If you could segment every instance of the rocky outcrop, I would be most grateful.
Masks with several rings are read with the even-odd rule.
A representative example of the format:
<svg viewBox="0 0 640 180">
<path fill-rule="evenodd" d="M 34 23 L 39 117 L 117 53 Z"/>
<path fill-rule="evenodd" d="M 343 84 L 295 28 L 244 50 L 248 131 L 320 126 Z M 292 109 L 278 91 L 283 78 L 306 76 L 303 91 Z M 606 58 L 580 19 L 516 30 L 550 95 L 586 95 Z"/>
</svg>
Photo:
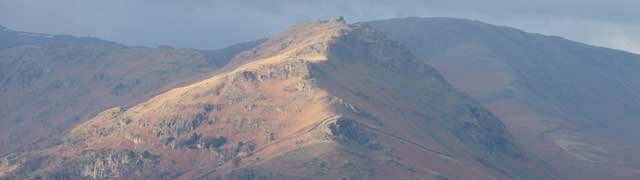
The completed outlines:
<svg viewBox="0 0 640 180">
<path fill-rule="evenodd" d="M 179 116 L 166 118 L 161 120 L 157 125 L 154 125 L 153 130 L 157 137 L 160 138 L 171 137 L 175 137 L 180 136 L 184 134 L 187 134 L 198 128 L 201 124 L 213 121 L 209 119 L 207 109 L 203 109 L 204 111 L 189 117 L 183 117 Z"/>
<path fill-rule="evenodd" d="M 331 132 L 332 136 L 343 139 L 347 141 L 350 141 L 357 144 L 362 145 L 368 144 L 370 141 L 370 137 L 364 131 L 355 121 L 347 119 L 341 118 L 333 123 L 329 124 L 329 128 Z"/>
<path fill-rule="evenodd" d="M 36 155 L 28 159 L 20 165 L 16 171 L 10 177 L 21 179 L 38 179 L 42 178 L 47 179 L 83 179 L 87 178 L 98 179 L 121 179 L 127 177 L 131 178 L 135 177 L 142 178 L 168 178 L 168 174 L 160 172 L 154 173 L 154 168 L 159 161 L 160 157 L 148 151 L 138 152 L 127 150 L 112 150 L 103 149 L 99 150 L 86 150 L 80 153 L 78 156 L 71 159 L 45 155 Z"/>
<path fill-rule="evenodd" d="M 90 150 L 81 153 L 79 158 L 76 160 L 78 164 L 77 166 L 81 169 L 80 175 L 82 176 L 91 177 L 95 179 L 122 178 L 132 173 L 136 173 L 136 171 L 141 171 L 145 168 L 153 167 L 159 161 L 159 156 L 149 153 L 151 152 L 146 151 L 142 153 L 137 153 L 130 151 L 120 151 Z"/>
</svg>

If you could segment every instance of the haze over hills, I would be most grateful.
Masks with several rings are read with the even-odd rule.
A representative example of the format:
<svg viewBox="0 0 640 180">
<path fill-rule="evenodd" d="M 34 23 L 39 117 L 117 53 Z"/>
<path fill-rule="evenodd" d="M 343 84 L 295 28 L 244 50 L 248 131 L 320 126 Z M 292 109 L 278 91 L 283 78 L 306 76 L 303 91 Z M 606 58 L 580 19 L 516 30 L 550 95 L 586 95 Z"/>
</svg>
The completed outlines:
<svg viewBox="0 0 640 180">
<path fill-rule="evenodd" d="M 562 38 L 528 33 L 516 29 L 491 25 L 475 21 L 447 18 L 405 18 L 370 22 L 366 23 L 376 29 L 385 32 L 389 37 L 406 45 L 423 62 L 433 66 L 445 76 L 455 87 L 477 99 L 500 118 L 519 141 L 548 162 L 568 179 L 631 179 L 640 176 L 640 145 L 638 140 L 640 125 L 640 59 L 639 55 L 616 50 L 591 46 L 566 40 Z"/>
<path fill-rule="evenodd" d="M 0 28 L 0 118 L 0 155 L 24 148 L 32 148 L 49 145 L 59 138 L 50 138 L 60 136 L 65 130 L 88 119 L 104 109 L 118 105 L 133 104 L 166 90 L 195 81 L 210 74 L 216 69 L 226 64 L 236 54 L 254 46 L 259 42 L 253 42 L 220 50 L 202 51 L 189 49 L 128 47 L 115 43 L 92 38 L 41 34 L 15 31 L 5 28 Z"/>
<path fill-rule="evenodd" d="M 251 179 L 255 178 L 380 179 L 396 178 L 405 179 L 557 179 L 556 174 L 543 162 L 519 146 L 498 118 L 470 98 L 454 89 L 433 68 L 417 61 L 405 46 L 389 40 L 382 34 L 365 26 L 347 24 L 341 19 L 298 24 L 251 50 L 238 55 L 226 69 L 207 79 L 163 93 L 135 106 L 113 108 L 74 128 L 60 145 L 18 157 L 17 163 L 9 167 L 8 177 L 19 178 L 116 178 Z"/>
</svg>

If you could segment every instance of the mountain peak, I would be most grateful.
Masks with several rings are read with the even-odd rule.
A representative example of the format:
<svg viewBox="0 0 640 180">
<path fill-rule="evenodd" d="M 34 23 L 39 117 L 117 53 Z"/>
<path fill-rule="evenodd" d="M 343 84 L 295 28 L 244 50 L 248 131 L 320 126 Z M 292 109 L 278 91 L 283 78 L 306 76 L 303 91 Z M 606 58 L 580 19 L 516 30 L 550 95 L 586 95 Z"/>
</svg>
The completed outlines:
<svg viewBox="0 0 640 180">
<path fill-rule="evenodd" d="M 275 36 L 251 50 L 240 54 L 235 58 L 231 64 L 234 67 L 251 62 L 260 61 L 289 60 L 302 60 L 314 62 L 328 60 L 345 60 L 349 61 L 357 59 L 371 61 L 389 61 L 385 63 L 397 64 L 406 63 L 401 61 L 413 61 L 413 56 L 406 48 L 394 41 L 389 40 L 384 34 L 377 31 L 364 24 L 347 24 L 343 17 L 339 17 L 334 19 L 309 22 L 303 22 L 292 26 L 285 31 Z"/>
<path fill-rule="evenodd" d="M 301 22 L 290 27 L 285 31 L 274 36 L 259 46 L 249 51 L 240 54 L 233 60 L 232 65 L 239 65 L 254 61 L 268 58 L 272 58 L 277 55 L 282 58 L 278 59 L 287 59 L 294 58 L 310 60 L 327 59 L 324 55 L 329 43 L 353 27 L 345 22 L 343 18 L 335 18 L 337 19 L 309 22 Z"/>
</svg>

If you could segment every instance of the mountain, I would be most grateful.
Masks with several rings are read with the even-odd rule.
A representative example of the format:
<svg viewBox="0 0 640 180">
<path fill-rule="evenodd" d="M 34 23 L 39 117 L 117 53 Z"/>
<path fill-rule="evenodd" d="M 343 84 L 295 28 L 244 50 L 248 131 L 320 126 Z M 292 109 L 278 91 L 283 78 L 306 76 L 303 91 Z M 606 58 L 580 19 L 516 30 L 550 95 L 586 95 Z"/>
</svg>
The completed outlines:
<svg viewBox="0 0 640 180">
<path fill-rule="evenodd" d="M 11 152 L 47 146 L 60 140 L 64 132 L 75 125 L 83 122 L 106 108 L 118 105 L 134 104 L 166 90 L 194 82 L 212 74 L 216 69 L 225 65 L 237 53 L 253 47 L 259 42 L 251 42 L 219 50 L 203 51 L 189 49 L 130 47 L 107 41 L 91 38 L 41 34 L 15 31 L 0 27 L 0 156 L 4 156 Z"/>
<path fill-rule="evenodd" d="M 15 31 L 8 28 L 0 25 L 0 49 L 18 46 L 26 46 L 30 45 L 37 46 L 49 45 L 62 44 L 79 44 L 83 43 L 98 44 L 108 46 L 118 46 L 118 44 L 113 42 L 87 37 L 78 37 L 67 35 L 56 35 L 37 33 Z"/>
<path fill-rule="evenodd" d="M 61 144 L 47 149 L 14 156 L 4 167 L 5 177 L 21 179 L 42 178 L 191 179 L 557 179 L 557 175 L 543 162 L 523 149 L 508 132 L 499 119 L 471 98 L 457 91 L 433 68 L 417 60 L 408 49 L 367 26 L 347 24 L 341 19 L 297 24 L 253 49 L 237 55 L 229 65 L 207 79 L 185 86 L 170 90 L 136 105 L 115 107 L 102 112 L 92 119 L 73 128 Z"/>
<path fill-rule="evenodd" d="M 638 139 L 640 135 L 637 131 L 640 127 L 640 70 L 640 55 L 611 49 L 596 47 L 571 41 L 558 37 L 527 33 L 513 28 L 491 25 L 476 21 L 447 18 L 405 18 L 368 22 L 364 24 L 383 32 L 390 38 L 407 46 L 419 61 L 431 65 L 443 74 L 444 78 L 453 84 L 456 88 L 480 101 L 484 106 L 497 115 L 520 143 L 550 164 L 555 169 L 568 179 L 632 179 L 640 176 L 640 145 Z"/>
</svg>

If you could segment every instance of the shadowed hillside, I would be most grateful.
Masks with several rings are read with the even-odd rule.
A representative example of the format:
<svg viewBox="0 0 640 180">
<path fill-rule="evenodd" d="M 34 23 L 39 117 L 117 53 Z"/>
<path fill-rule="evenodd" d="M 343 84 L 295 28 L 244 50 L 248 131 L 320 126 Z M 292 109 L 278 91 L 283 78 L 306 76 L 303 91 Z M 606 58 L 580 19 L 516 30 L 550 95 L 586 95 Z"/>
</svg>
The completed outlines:
<svg viewBox="0 0 640 180">
<path fill-rule="evenodd" d="M 515 135 L 517 140 L 539 155 L 565 176 L 571 179 L 630 179 L 640 176 L 640 145 L 637 140 L 640 136 L 637 131 L 640 127 L 640 70 L 640 55 L 610 49 L 595 47 L 571 41 L 558 37 L 527 33 L 516 29 L 491 25 L 475 21 L 446 18 L 407 18 L 368 22 L 366 24 L 386 33 L 389 37 L 406 45 L 423 62 L 433 66 L 458 89 L 473 96 L 505 122 L 509 130 Z"/>
</svg>

